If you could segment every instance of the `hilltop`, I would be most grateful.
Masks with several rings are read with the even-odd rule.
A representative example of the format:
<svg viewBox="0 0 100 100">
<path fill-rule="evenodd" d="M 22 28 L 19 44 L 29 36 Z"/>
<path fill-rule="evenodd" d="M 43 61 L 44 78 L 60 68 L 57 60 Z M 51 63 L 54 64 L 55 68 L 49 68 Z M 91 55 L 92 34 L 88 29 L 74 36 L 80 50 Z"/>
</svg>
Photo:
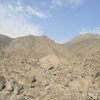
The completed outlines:
<svg viewBox="0 0 100 100">
<path fill-rule="evenodd" d="M 89 52 L 91 52 L 89 51 L 95 49 L 96 50 L 100 50 L 100 45 L 99 47 L 100 41 L 100 36 L 98 35 L 93 34 L 89 33 L 85 34 L 83 34 L 78 36 L 74 38 L 68 42 L 64 44 L 65 46 L 66 47 L 73 51 L 74 53 L 81 56 L 85 55 Z"/>
</svg>

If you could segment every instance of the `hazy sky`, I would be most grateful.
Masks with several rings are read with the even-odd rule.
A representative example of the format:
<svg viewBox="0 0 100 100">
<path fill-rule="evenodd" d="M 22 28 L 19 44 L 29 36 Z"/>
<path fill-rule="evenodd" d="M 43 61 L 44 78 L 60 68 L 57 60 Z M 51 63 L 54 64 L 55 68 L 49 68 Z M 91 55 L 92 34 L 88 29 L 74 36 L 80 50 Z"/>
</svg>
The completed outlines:
<svg viewBox="0 0 100 100">
<path fill-rule="evenodd" d="M 90 32 L 100 34 L 100 0 L 0 0 L 0 34 L 5 34 L 12 37 L 22 36 L 30 34 L 37 35 L 46 35 L 50 38 L 55 40 L 57 42 L 64 42 L 75 36 L 88 32 Z"/>
</svg>

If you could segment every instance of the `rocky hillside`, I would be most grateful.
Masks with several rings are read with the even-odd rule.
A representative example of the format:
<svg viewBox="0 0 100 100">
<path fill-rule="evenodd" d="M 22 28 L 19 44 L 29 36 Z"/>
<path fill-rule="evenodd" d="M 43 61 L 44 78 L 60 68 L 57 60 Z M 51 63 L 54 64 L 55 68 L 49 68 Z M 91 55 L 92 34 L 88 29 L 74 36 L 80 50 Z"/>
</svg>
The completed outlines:
<svg viewBox="0 0 100 100">
<path fill-rule="evenodd" d="M 1 59 L 3 54 L 4 54 L 3 50 L 13 39 L 7 36 L 3 35 L 0 34 L 0 59 Z"/>
<path fill-rule="evenodd" d="M 27 36 L 19 38 L 14 39 L 4 50 L 5 52 L 5 56 L 8 57 L 16 56 L 20 56 L 34 60 L 40 60 L 40 62 L 44 62 L 44 58 L 45 60 L 45 62 L 58 63 L 62 62 L 65 63 L 72 62 L 76 56 L 75 54 L 62 45 L 60 44 L 58 44 L 53 41 L 49 39 L 45 36 L 40 36 L 40 37 L 29 35 L 31 36 Z M 54 59 L 56 60 L 51 60 Z"/>
<path fill-rule="evenodd" d="M 88 33 L 86 34 L 84 34 L 74 38 L 75 39 L 70 40 L 69 42 L 64 44 L 64 45 L 75 53 L 75 54 L 80 55 L 85 55 L 89 50 L 89 53 L 91 49 L 100 50 L 100 45 L 99 47 L 100 43 L 100 36 L 98 35 L 96 35 Z"/>
<path fill-rule="evenodd" d="M 9 37 L 4 35 L 0 35 L 0 48 L 5 46 L 9 44 L 13 39 Z"/>
<path fill-rule="evenodd" d="M 2 49 L 3 54 L 0 58 L 0 100 L 100 100 L 100 55 L 99 42 L 92 44 L 95 41 L 93 41 L 93 37 L 97 40 L 99 41 L 99 36 L 91 35 L 91 37 L 89 33 L 89 35 L 82 36 L 81 40 L 79 37 L 69 42 L 67 48 L 67 44 L 62 45 L 58 44 L 44 36 L 39 37 L 33 36 L 32 35 L 13 39 L 5 46 Z M 82 46 L 79 48 L 83 48 L 82 45 L 84 46 L 85 42 L 83 41 L 87 41 L 84 49 L 88 50 L 88 53 L 87 53 L 83 55 L 83 51 L 81 57 L 79 57 L 79 53 L 78 55 L 76 51 L 74 51 L 77 47 Z M 90 42 L 90 36 L 93 42 L 89 43 L 88 44 L 88 39 Z M 80 53 L 83 49 L 79 49 Z M 84 43 L 80 45 L 78 44 L 82 43 L 83 42 Z M 77 41 L 81 41 L 80 43 Z M 69 46 L 70 43 L 71 46 Z M 94 49 L 92 48 L 95 47 Z"/>
</svg>

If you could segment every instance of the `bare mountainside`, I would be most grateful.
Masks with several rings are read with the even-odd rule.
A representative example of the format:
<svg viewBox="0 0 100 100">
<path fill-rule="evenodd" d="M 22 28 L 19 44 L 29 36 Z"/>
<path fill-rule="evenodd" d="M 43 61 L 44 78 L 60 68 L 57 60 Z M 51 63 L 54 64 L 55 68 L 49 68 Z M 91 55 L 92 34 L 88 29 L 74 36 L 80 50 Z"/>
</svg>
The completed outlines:
<svg viewBox="0 0 100 100">
<path fill-rule="evenodd" d="M 1 57 L 2 56 L 4 52 L 3 53 L 3 48 L 9 44 L 13 39 L 9 37 L 4 35 L 0 35 L 0 59 Z"/>
<path fill-rule="evenodd" d="M 19 38 L 14 39 L 11 43 L 7 46 L 6 47 L 4 51 L 5 51 L 6 57 L 13 56 L 23 56 L 30 59 L 39 60 L 42 62 L 45 58 L 45 63 L 46 61 L 57 62 L 57 59 L 59 64 L 60 61 L 65 63 L 72 62 L 74 59 L 76 57 L 74 53 L 73 53 L 65 47 L 63 45 L 55 43 L 55 42 L 49 39 L 45 36 L 42 36 L 38 37 L 30 35 L 31 36 L 27 36 Z M 51 60 L 54 59 L 56 60 Z M 73 57 L 73 60 L 72 59 Z"/>
<path fill-rule="evenodd" d="M 9 37 L 4 35 L 0 35 L 0 48 L 1 48 L 9 44 L 13 39 Z"/>
<path fill-rule="evenodd" d="M 3 40 L 1 39 L 3 41 L 8 41 L 6 45 L 2 46 L 2 51 L 1 49 L 2 56 L 0 56 L 0 100 L 100 100 L 100 51 L 99 46 L 100 42 L 98 42 L 99 40 L 99 36 L 90 34 L 86 34 L 88 35 L 83 35 L 78 37 L 74 39 L 68 43 L 64 44 L 59 44 L 49 39 L 45 36 L 41 36 L 39 37 L 30 35 L 28 36 L 12 39 L 10 38 L 5 36 Z M 80 57 L 77 51 L 80 46 L 79 52 L 82 52 Z M 7 40 L 11 39 L 10 41 Z M 81 45 L 79 44 L 82 43 Z M 85 44 L 85 49 L 84 47 Z"/>
<path fill-rule="evenodd" d="M 76 54 L 80 55 L 84 55 L 89 52 L 91 51 L 89 50 L 95 50 L 93 49 L 98 50 L 100 50 L 100 36 L 98 35 L 96 35 L 89 33 L 85 34 L 84 34 L 77 37 L 71 40 L 67 43 L 64 44 L 65 46 L 71 50 Z"/>
</svg>

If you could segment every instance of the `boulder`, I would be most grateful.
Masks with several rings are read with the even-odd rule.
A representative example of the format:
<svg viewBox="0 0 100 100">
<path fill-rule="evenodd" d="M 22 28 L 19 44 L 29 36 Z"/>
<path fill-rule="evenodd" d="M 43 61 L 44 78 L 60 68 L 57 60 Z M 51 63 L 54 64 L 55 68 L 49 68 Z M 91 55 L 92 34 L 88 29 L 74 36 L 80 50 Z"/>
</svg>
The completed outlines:
<svg viewBox="0 0 100 100">
<path fill-rule="evenodd" d="M 6 83 L 6 87 L 8 94 L 11 94 L 14 90 L 13 86 L 9 81 L 7 82 Z"/>
<path fill-rule="evenodd" d="M 69 83 L 69 87 L 73 89 L 78 89 L 87 90 L 89 87 L 89 80 L 85 79 L 78 79 L 74 80 Z"/>
<path fill-rule="evenodd" d="M 2 91 L 5 87 L 6 80 L 5 79 L 3 76 L 0 76 L 0 91 Z"/>
<path fill-rule="evenodd" d="M 33 76 L 31 83 L 35 83 L 37 81 L 35 76 Z"/>
<path fill-rule="evenodd" d="M 14 94 L 18 95 L 22 92 L 23 88 L 23 85 L 18 83 L 14 84 Z"/>
</svg>

